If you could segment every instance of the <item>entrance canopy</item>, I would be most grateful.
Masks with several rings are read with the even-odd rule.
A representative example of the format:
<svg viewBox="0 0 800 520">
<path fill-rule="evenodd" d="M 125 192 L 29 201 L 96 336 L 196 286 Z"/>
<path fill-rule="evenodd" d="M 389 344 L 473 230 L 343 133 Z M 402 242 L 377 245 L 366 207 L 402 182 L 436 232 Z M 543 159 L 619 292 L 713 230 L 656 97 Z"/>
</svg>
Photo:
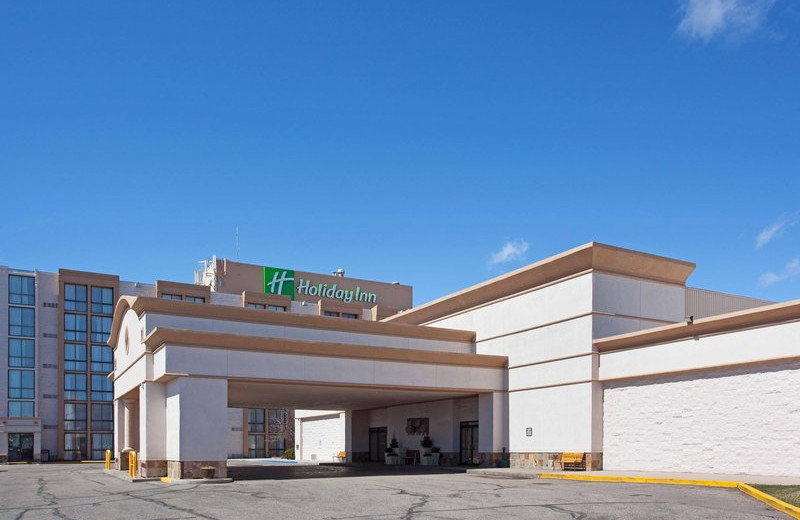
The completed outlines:
<svg viewBox="0 0 800 520">
<path fill-rule="evenodd" d="M 114 389 L 117 408 L 117 447 L 130 448 L 138 442 L 141 461 L 175 461 L 181 477 L 186 462 L 211 463 L 225 460 L 226 408 L 265 406 L 332 410 L 358 410 L 502 392 L 507 389 L 507 357 L 475 354 L 474 332 L 467 331 L 279 312 L 219 305 L 123 296 L 115 309 L 110 343 L 114 350 Z M 138 421 L 138 436 L 130 431 Z"/>
</svg>

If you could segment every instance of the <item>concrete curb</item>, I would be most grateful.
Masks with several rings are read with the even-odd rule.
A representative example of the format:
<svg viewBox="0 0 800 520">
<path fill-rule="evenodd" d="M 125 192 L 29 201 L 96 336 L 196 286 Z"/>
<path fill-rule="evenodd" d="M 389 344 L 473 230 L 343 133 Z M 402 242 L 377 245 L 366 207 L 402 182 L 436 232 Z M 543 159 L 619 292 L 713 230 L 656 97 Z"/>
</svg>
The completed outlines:
<svg viewBox="0 0 800 520">
<path fill-rule="evenodd" d="M 548 474 L 542 473 L 537 476 L 543 479 L 552 479 L 597 482 L 638 483 L 699 486 L 725 488 L 735 488 L 766 504 L 775 509 L 800 520 L 800 508 L 794 506 L 742 482 L 703 480 L 636 477 L 612 476 Z"/>
<path fill-rule="evenodd" d="M 154 479 L 164 483 L 171 484 L 221 484 L 234 482 L 232 478 L 222 478 L 200 479 L 175 479 L 167 477 L 162 477 Z"/>
<path fill-rule="evenodd" d="M 128 475 L 125 471 L 113 470 L 105 470 L 104 468 L 103 473 L 114 477 L 123 480 L 133 483 L 144 482 L 151 482 L 161 480 L 157 477 L 151 478 L 139 477 L 133 478 Z"/>
<path fill-rule="evenodd" d="M 738 489 L 747 494 L 755 498 L 780 511 L 785 513 L 794 518 L 800 519 L 800 508 L 796 507 L 768 494 L 761 491 L 747 484 L 739 483 Z"/>
</svg>

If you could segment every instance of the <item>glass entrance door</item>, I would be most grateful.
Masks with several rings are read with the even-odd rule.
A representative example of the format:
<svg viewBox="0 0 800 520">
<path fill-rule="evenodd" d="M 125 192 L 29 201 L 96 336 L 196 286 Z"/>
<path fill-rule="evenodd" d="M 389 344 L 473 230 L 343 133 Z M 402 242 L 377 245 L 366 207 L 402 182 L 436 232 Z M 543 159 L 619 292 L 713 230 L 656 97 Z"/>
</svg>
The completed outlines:
<svg viewBox="0 0 800 520">
<path fill-rule="evenodd" d="M 385 458 L 385 452 L 387 444 L 387 427 L 369 428 L 369 462 L 384 462 Z"/>
<path fill-rule="evenodd" d="M 478 421 L 460 422 L 460 464 L 476 465 L 480 463 L 480 458 L 478 446 Z"/>
<path fill-rule="evenodd" d="M 8 433 L 8 462 L 33 461 L 34 434 Z"/>
</svg>

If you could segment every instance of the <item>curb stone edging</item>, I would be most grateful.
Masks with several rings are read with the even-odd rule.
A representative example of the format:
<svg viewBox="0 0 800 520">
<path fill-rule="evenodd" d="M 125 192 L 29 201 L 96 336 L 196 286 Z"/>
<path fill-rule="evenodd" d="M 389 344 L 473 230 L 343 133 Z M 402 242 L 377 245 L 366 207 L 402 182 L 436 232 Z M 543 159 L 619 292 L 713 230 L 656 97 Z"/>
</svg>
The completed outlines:
<svg viewBox="0 0 800 520">
<path fill-rule="evenodd" d="M 796 519 L 800 519 L 800 508 L 787 503 L 773 496 L 763 492 L 747 484 L 740 482 L 704 480 L 695 480 L 614 476 L 549 474 L 543 473 L 537 476 L 542 479 L 553 479 L 598 482 L 637 483 L 685 485 L 726 488 L 736 488 L 742 492 Z"/>
</svg>

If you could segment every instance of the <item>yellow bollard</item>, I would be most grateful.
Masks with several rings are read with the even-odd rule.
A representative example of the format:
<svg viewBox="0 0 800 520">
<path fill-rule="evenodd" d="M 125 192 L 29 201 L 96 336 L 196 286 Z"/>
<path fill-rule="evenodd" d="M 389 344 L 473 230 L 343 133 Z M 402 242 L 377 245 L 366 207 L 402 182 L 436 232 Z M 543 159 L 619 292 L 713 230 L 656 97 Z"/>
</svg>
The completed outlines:
<svg viewBox="0 0 800 520">
<path fill-rule="evenodd" d="M 136 478 L 137 474 L 137 453 L 134 451 L 129 451 L 129 476 L 132 478 Z"/>
<path fill-rule="evenodd" d="M 105 469 L 110 471 L 111 467 L 111 450 L 106 450 L 105 455 Z"/>
</svg>

